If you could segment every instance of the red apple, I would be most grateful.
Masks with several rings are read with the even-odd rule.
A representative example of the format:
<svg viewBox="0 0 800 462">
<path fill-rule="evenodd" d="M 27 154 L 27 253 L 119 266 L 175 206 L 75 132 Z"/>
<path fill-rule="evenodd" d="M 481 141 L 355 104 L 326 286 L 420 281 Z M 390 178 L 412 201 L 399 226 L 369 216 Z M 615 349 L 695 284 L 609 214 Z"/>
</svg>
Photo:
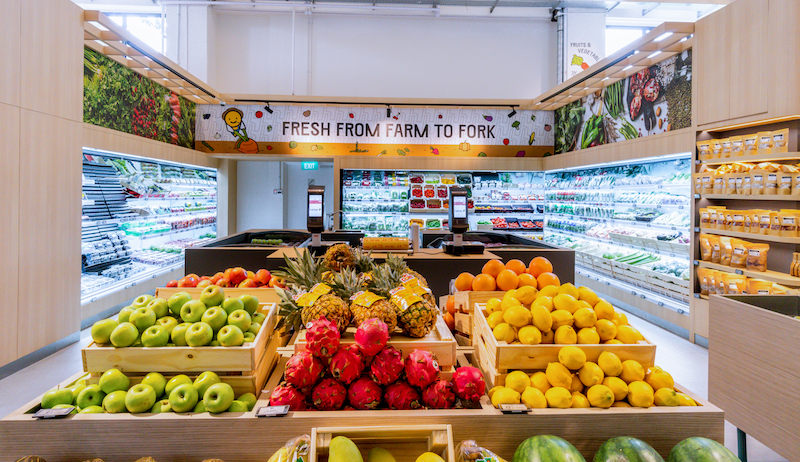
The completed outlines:
<svg viewBox="0 0 800 462">
<path fill-rule="evenodd" d="M 269 287 L 274 288 L 276 287 L 285 288 L 285 282 L 283 278 L 275 276 L 272 276 L 269 282 Z"/>
<path fill-rule="evenodd" d="M 217 284 L 218 281 L 222 278 L 223 278 L 223 273 L 221 272 L 217 272 L 211 279 L 212 284 Z"/>
<path fill-rule="evenodd" d="M 246 270 L 240 267 L 232 268 L 229 276 L 227 276 L 233 286 L 237 286 L 248 277 Z"/>
<path fill-rule="evenodd" d="M 178 287 L 178 281 L 176 280 L 170 280 L 166 285 L 166 287 Z"/>
<path fill-rule="evenodd" d="M 230 280 L 224 277 L 222 277 L 217 281 L 215 285 L 217 285 L 221 287 L 230 287 L 231 285 Z"/>
<path fill-rule="evenodd" d="M 204 288 L 209 286 L 212 285 L 211 280 L 209 279 L 203 279 L 198 283 L 196 287 L 199 288 Z"/>
<path fill-rule="evenodd" d="M 178 283 L 177 287 L 196 287 L 199 282 L 199 281 L 196 277 L 190 276 L 185 276 L 178 281 Z"/>
<path fill-rule="evenodd" d="M 189 273 L 191 274 L 187 274 L 186 277 L 192 277 L 198 280 L 199 282 L 200 278 L 197 274 L 193 273 Z"/>
<path fill-rule="evenodd" d="M 211 277 L 209 276 L 203 276 L 199 278 L 201 280 L 199 281 L 207 280 L 211 280 Z"/>
<path fill-rule="evenodd" d="M 247 278 L 251 279 L 255 279 L 255 273 L 249 270 L 245 272 L 247 273 Z"/>
<path fill-rule="evenodd" d="M 253 279 L 247 278 L 241 282 L 237 287 L 240 288 L 256 288 L 257 286 L 256 282 Z"/>
<path fill-rule="evenodd" d="M 271 278 L 271 274 L 268 270 L 264 269 L 259 269 L 255 275 L 255 279 L 256 283 L 260 286 L 264 286 L 268 285 Z"/>
</svg>

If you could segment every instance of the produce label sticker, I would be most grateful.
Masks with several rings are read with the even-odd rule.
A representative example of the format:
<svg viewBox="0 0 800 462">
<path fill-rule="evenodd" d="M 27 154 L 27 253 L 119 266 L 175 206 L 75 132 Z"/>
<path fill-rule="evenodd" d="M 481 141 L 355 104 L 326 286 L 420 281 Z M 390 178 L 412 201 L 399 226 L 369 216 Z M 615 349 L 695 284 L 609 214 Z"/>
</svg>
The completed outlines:
<svg viewBox="0 0 800 462">
<path fill-rule="evenodd" d="M 406 288 L 416 295 L 421 297 L 427 294 L 432 294 L 431 290 L 425 287 L 420 284 L 418 278 L 410 274 L 406 273 L 401 278 L 401 284 Z"/>
<path fill-rule="evenodd" d="M 321 297 L 324 293 L 313 292 L 309 292 L 303 291 L 293 296 L 294 301 L 301 307 L 307 307 L 313 304 L 317 299 Z"/>
<path fill-rule="evenodd" d="M 329 293 L 333 290 L 332 289 L 331 287 L 324 283 L 317 283 L 311 288 L 310 292 L 315 293 L 319 293 L 317 294 L 324 295 Z"/>
<path fill-rule="evenodd" d="M 407 310 L 411 306 L 416 303 L 419 303 L 423 301 L 423 299 L 412 292 L 412 291 L 405 287 L 401 286 L 394 289 L 390 291 L 391 300 L 398 306 L 403 310 Z"/>
<path fill-rule="evenodd" d="M 385 299 L 386 298 L 368 291 L 361 291 L 354 294 L 349 299 L 355 304 L 364 306 L 369 307 L 379 300 Z"/>
</svg>

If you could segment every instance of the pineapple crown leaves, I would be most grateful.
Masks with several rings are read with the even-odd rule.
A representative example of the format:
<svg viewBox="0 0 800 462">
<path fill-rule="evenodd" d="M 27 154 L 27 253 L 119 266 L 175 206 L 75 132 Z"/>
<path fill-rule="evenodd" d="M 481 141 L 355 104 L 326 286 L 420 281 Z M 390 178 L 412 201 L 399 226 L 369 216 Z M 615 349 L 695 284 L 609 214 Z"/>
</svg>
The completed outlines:
<svg viewBox="0 0 800 462">
<path fill-rule="evenodd" d="M 376 264 L 372 257 L 372 249 L 367 254 L 360 248 L 354 249 L 354 255 L 356 267 L 360 272 L 364 273 L 373 271 L 376 266 Z"/>
<path fill-rule="evenodd" d="M 276 288 L 276 291 L 280 299 L 278 306 L 279 306 L 279 311 L 278 313 L 280 317 L 276 325 L 276 330 L 279 330 L 285 326 L 294 328 L 295 331 L 299 331 L 303 328 L 302 315 L 301 317 L 302 309 L 294 300 L 291 292 L 280 288 Z"/>
<path fill-rule="evenodd" d="M 334 274 L 331 286 L 335 293 L 345 300 L 349 300 L 350 296 L 364 289 L 364 284 L 365 278 L 363 274 L 359 274 L 355 269 L 348 268 Z"/>
<path fill-rule="evenodd" d="M 387 266 L 400 275 L 408 271 L 408 267 L 402 256 L 390 253 L 386 256 L 385 265 Z"/>
<path fill-rule="evenodd" d="M 369 288 L 375 293 L 388 298 L 389 296 L 389 291 L 401 285 L 400 278 L 402 274 L 391 267 L 386 263 L 379 265 L 377 265 L 373 271 Z"/>
<path fill-rule="evenodd" d="M 308 250 L 294 248 L 297 257 L 291 258 L 285 254 L 283 255 L 286 265 L 279 270 L 274 272 L 274 274 L 285 279 L 288 285 L 301 289 L 308 290 L 322 280 L 322 275 L 326 269 L 322 262 L 322 258 L 318 258 L 314 253 Z"/>
</svg>

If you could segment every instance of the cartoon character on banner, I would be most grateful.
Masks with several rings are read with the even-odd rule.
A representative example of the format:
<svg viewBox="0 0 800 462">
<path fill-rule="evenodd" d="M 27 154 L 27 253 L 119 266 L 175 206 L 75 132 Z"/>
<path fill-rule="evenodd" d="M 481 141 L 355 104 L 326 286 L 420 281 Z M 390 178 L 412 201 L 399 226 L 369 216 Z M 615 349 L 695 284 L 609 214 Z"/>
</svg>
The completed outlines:
<svg viewBox="0 0 800 462">
<path fill-rule="evenodd" d="M 226 125 L 228 132 L 238 139 L 235 145 L 235 149 L 241 153 L 250 154 L 254 154 L 259 152 L 258 146 L 256 142 L 248 137 L 245 124 L 242 119 L 243 117 L 243 113 L 240 109 L 234 108 L 230 108 L 223 112 L 222 117 Z"/>
</svg>

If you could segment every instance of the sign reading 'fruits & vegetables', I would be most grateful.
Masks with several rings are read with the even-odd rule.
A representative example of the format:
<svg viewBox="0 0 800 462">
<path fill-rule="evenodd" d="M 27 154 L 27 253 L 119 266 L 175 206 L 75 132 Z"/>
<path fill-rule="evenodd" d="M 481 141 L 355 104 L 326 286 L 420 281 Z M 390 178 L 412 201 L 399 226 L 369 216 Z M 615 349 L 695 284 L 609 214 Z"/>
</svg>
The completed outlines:
<svg viewBox="0 0 800 462">
<path fill-rule="evenodd" d="M 195 148 L 204 152 L 258 154 L 414 156 L 541 157 L 554 152 L 553 112 L 517 110 L 510 118 L 508 109 L 392 108 L 389 117 L 385 108 L 346 106 L 272 106 L 268 112 L 265 107 L 254 105 L 225 106 L 199 105 L 198 111 Z"/>
</svg>

